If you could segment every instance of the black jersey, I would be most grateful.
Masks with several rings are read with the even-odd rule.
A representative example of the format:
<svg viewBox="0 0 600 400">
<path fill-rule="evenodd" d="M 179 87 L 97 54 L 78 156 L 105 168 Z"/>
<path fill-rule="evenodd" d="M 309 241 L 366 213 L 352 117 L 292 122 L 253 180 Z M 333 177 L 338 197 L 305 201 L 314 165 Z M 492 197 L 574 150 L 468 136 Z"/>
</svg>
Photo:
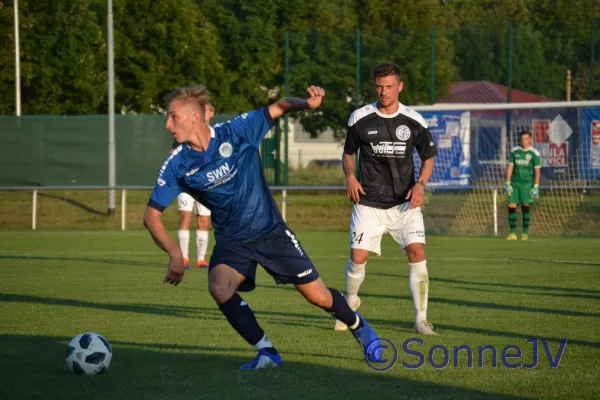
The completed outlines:
<svg viewBox="0 0 600 400">
<path fill-rule="evenodd" d="M 382 209 L 386 209 L 406 202 L 406 193 L 415 185 L 415 177 L 413 155 L 416 148 L 422 161 L 434 157 L 437 153 L 432 136 L 424 119 L 420 114 L 399 103 L 399 109 L 395 114 L 389 115 L 380 113 L 377 108 L 377 104 L 373 103 L 356 110 L 349 118 L 347 135 L 344 148 L 344 152 L 351 155 L 360 149 L 359 158 L 359 180 L 366 194 L 360 196 L 360 204 Z"/>
</svg>

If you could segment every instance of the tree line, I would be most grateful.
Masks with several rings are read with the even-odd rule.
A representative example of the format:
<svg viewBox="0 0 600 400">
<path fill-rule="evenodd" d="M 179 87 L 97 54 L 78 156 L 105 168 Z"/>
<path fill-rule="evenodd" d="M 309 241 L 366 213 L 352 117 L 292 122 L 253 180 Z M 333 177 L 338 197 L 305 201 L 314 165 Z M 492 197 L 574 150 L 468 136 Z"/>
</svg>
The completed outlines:
<svg viewBox="0 0 600 400">
<path fill-rule="evenodd" d="M 509 49 L 512 49 L 511 87 L 559 100 L 565 100 L 567 69 L 573 74 L 572 100 L 590 99 L 590 71 L 592 47 L 592 19 L 600 15 L 600 0 L 329 0 L 113 0 L 116 113 L 161 113 L 165 97 L 173 88 L 191 83 L 207 84 L 219 113 L 237 113 L 260 107 L 283 95 L 287 86 L 289 95 L 302 95 L 306 85 L 313 83 L 323 86 L 329 94 L 321 112 L 304 115 L 302 119 L 303 126 L 315 135 L 328 127 L 342 133 L 350 111 L 373 100 L 371 70 L 378 62 L 393 61 L 403 69 L 405 88 L 401 101 L 406 104 L 428 104 L 448 94 L 448 84 L 463 80 L 486 80 L 504 85 L 508 83 Z M 70 115 L 104 114 L 108 112 L 107 83 L 107 0 L 19 0 L 22 113 Z M 15 61 L 12 1 L 0 0 L 0 91 L 0 115 L 15 115 Z M 595 42 L 594 99 L 600 98 L 600 26 L 596 26 Z M 285 52 L 286 34 L 289 47 Z"/>
</svg>

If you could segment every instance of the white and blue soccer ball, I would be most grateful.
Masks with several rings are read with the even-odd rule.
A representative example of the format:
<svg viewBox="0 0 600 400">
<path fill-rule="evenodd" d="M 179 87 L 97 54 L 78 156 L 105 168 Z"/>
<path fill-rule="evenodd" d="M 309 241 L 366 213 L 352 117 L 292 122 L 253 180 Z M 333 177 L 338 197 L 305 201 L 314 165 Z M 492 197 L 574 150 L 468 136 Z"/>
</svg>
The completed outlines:
<svg viewBox="0 0 600 400">
<path fill-rule="evenodd" d="M 65 357 L 67 365 L 71 372 L 78 375 L 98 375 L 105 372 L 109 368 L 112 358 L 112 350 L 110 344 L 102 335 L 92 332 L 86 332 L 78 335 L 70 341 L 67 348 L 67 352 Z"/>
</svg>

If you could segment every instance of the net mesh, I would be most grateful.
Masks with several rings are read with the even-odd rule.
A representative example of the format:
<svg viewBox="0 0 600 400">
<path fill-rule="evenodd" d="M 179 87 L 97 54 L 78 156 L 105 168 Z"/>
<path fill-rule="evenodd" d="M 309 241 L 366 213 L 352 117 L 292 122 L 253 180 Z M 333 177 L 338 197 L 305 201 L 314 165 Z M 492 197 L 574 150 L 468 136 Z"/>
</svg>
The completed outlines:
<svg viewBox="0 0 600 400">
<path fill-rule="evenodd" d="M 436 172 L 433 177 L 428 202 L 424 210 L 425 216 L 433 230 L 453 234 L 489 235 L 508 233 L 508 199 L 504 192 L 509 154 L 519 143 L 520 132 L 526 130 L 532 133 L 532 145 L 540 153 L 541 163 L 540 196 L 531 208 L 530 235 L 592 235 L 600 232 L 600 158 L 598 154 L 600 147 L 600 109 L 592 107 L 584 108 L 535 108 L 511 110 L 469 111 L 466 105 L 460 127 L 438 123 L 447 116 L 448 111 L 427 111 L 422 113 L 428 121 L 437 122 L 437 126 L 430 127 L 439 152 L 436 162 Z M 522 231 L 522 210 L 518 207 L 518 231 Z M 455 218 L 442 217 L 451 212 Z M 442 209 L 435 203 L 440 201 Z"/>
</svg>

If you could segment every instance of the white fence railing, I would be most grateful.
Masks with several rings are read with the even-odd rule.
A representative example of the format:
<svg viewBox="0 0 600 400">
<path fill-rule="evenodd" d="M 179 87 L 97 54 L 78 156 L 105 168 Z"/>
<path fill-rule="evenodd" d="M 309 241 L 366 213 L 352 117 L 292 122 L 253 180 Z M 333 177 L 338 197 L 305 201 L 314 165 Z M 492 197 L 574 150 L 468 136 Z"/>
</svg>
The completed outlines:
<svg viewBox="0 0 600 400">
<path fill-rule="evenodd" d="M 152 190 L 154 186 L 116 186 L 112 187 L 108 186 L 24 186 L 4 187 L 0 186 L 0 191 L 32 191 L 32 203 L 31 224 L 32 230 L 36 230 L 37 226 L 38 191 L 69 190 L 77 191 L 80 190 L 100 190 L 104 191 L 113 190 L 121 190 L 121 230 L 126 231 L 127 190 Z M 487 195 L 491 194 L 492 198 L 492 207 L 494 235 L 498 236 L 498 225 L 499 199 L 498 195 L 502 196 L 504 188 L 500 186 L 496 187 L 488 185 L 482 186 L 475 185 L 471 186 L 433 187 L 428 187 L 427 191 L 436 192 L 455 192 L 470 191 L 480 189 L 484 189 Z M 271 191 L 281 191 L 281 213 L 284 220 L 286 220 L 288 197 L 288 191 L 346 191 L 346 186 L 270 186 Z M 547 186 L 541 185 L 540 189 L 570 189 L 591 190 L 600 190 L 600 185 L 589 185 L 577 187 L 565 186 Z"/>
<path fill-rule="evenodd" d="M 126 217 L 127 195 L 127 190 L 152 190 L 154 186 L 116 186 L 112 187 L 108 186 L 24 186 L 4 187 L 0 186 L 0 191 L 32 191 L 32 230 L 36 230 L 37 226 L 37 205 L 38 191 L 67 190 L 100 190 L 104 191 L 111 190 L 121 190 L 121 230 L 126 231 Z M 287 205 L 287 194 L 288 190 L 293 191 L 322 191 L 345 190 L 346 186 L 273 186 L 269 188 L 273 191 L 282 191 L 282 197 L 281 212 L 284 219 L 286 219 Z"/>
</svg>

